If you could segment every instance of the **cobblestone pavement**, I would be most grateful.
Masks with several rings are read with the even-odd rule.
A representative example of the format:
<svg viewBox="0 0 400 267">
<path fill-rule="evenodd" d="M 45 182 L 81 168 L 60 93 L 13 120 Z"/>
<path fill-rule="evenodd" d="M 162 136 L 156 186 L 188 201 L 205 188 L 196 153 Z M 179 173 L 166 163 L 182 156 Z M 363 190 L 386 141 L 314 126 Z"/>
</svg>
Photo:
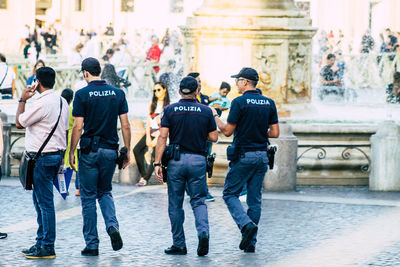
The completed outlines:
<svg viewBox="0 0 400 267">
<path fill-rule="evenodd" d="M 297 192 L 286 192 L 280 193 L 264 192 L 262 216 L 259 227 L 259 239 L 255 254 L 244 254 L 238 247 L 241 236 L 228 211 L 221 197 L 222 188 L 210 188 L 211 193 L 216 197 L 216 201 L 208 203 L 210 226 L 210 254 L 204 258 L 196 255 L 197 243 L 193 214 L 187 198 L 184 204 L 186 219 L 184 224 L 189 254 L 183 256 L 175 256 L 165 255 L 163 250 L 171 244 L 170 226 L 167 211 L 167 201 L 166 186 L 147 186 L 142 188 L 115 184 L 113 189 L 121 233 L 124 243 L 123 249 L 117 252 L 113 252 L 99 209 L 99 214 L 100 257 L 81 257 L 80 252 L 85 245 L 82 234 L 82 224 L 80 198 L 72 195 L 63 200 L 58 194 L 55 198 L 57 221 L 56 260 L 26 260 L 19 250 L 32 246 L 37 226 L 30 192 L 24 192 L 16 179 L 8 178 L 0 182 L 0 231 L 9 233 L 8 239 L 0 240 L 0 266 L 171 266 L 355 266 L 400 266 L 400 193 L 374 193 L 363 187 L 311 187 L 299 188 Z"/>
</svg>

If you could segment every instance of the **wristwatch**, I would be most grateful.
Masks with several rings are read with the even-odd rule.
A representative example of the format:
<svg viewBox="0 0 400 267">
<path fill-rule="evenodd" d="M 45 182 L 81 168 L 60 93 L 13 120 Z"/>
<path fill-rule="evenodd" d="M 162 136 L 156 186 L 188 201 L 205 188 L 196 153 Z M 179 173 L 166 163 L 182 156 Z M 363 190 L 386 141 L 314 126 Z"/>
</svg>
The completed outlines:
<svg viewBox="0 0 400 267">
<path fill-rule="evenodd" d="M 18 99 L 18 102 L 25 102 L 26 104 L 26 99 L 25 101 L 22 97 Z"/>
<path fill-rule="evenodd" d="M 153 167 L 161 166 L 161 163 L 157 163 L 153 162 Z"/>
</svg>

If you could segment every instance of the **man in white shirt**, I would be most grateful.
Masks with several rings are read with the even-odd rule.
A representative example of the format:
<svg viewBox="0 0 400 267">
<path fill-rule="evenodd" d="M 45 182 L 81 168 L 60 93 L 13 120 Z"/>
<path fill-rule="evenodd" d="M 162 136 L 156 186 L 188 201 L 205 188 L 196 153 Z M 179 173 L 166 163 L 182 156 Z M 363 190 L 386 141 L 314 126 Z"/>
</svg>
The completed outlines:
<svg viewBox="0 0 400 267">
<path fill-rule="evenodd" d="M 6 62 L 6 57 L 2 54 L 0 54 L 0 91 L 2 95 L 2 99 L 11 99 L 14 94 L 15 88 L 15 81 L 16 77 L 15 72 L 14 72 L 12 67 L 8 66 Z"/>
<path fill-rule="evenodd" d="M 54 133 L 38 158 L 35 165 L 33 179 L 33 200 L 37 215 L 38 228 L 36 240 L 36 244 L 30 248 L 22 251 L 25 257 L 31 259 L 47 259 L 56 257 L 54 249 L 54 245 L 56 233 L 56 224 L 53 197 L 53 180 L 57 175 L 59 168 L 62 163 L 64 152 L 67 146 L 67 140 L 69 117 L 69 110 L 67 102 L 52 90 L 55 82 L 55 71 L 49 67 L 42 67 L 37 70 L 36 75 L 38 83 L 36 87 L 28 87 L 23 91 L 20 99 L 16 116 L 16 126 L 19 128 L 26 128 L 25 141 L 26 151 L 33 157 L 37 153 L 57 122 L 58 117 L 61 111 L 60 119 Z M 25 103 L 37 92 L 39 93 L 34 102 L 25 111 Z"/>
</svg>

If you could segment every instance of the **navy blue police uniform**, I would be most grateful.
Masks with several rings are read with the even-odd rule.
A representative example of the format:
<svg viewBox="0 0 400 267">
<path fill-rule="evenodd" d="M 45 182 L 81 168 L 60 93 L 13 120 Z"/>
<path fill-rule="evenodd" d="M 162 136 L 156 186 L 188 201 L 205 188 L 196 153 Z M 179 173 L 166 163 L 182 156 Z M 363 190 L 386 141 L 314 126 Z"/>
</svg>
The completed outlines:
<svg viewBox="0 0 400 267">
<path fill-rule="evenodd" d="M 209 133 L 216 130 L 216 125 L 211 108 L 199 103 L 196 99 L 182 99 L 178 102 L 165 107 L 161 121 L 161 127 L 165 127 L 169 129 L 169 133 L 170 145 L 175 144 L 179 145 L 180 151 L 180 156 L 179 160 L 171 159 L 168 164 L 168 209 L 171 225 L 171 230 L 173 237 L 173 246 L 180 248 L 186 248 L 185 238 L 183 226 L 184 218 L 184 212 L 182 207 L 184 198 L 185 186 L 187 183 L 190 193 L 190 202 L 194 213 L 196 224 L 196 228 L 199 236 L 205 234 L 208 239 L 209 229 L 207 208 L 205 201 L 207 192 L 206 173 L 206 163 L 207 141 Z"/>
<path fill-rule="evenodd" d="M 97 227 L 96 200 L 98 200 L 105 223 L 107 232 L 111 235 L 110 228 L 119 229 L 118 221 L 116 217 L 115 208 L 112 193 L 112 178 L 115 170 L 118 146 L 117 123 L 119 115 L 128 113 L 128 107 L 124 92 L 122 90 L 109 85 L 103 80 L 98 80 L 87 83 L 89 84 L 76 92 L 73 104 L 73 117 L 84 117 L 84 132 L 81 137 L 80 143 L 81 153 L 79 160 L 79 166 L 78 170 L 80 179 L 80 190 L 82 207 L 83 223 L 83 232 L 87 249 L 97 249 L 99 245 Z"/>
<path fill-rule="evenodd" d="M 240 248 L 246 251 L 251 245 L 254 249 L 256 243 L 257 227 L 261 214 L 262 186 L 265 174 L 268 169 L 268 164 L 267 149 L 269 144 L 268 135 L 269 125 L 278 123 L 277 109 L 273 100 L 262 95 L 256 90 L 246 90 L 243 95 L 233 99 L 227 121 L 230 124 L 236 125 L 234 132 L 234 138 L 232 146 L 237 156 L 238 157 L 230 162 L 230 167 L 226 176 L 223 194 L 223 198 L 232 216 L 242 233 L 248 228 L 252 228 L 251 231 L 248 244 L 241 243 Z M 248 209 L 246 213 L 239 199 L 239 196 L 244 186 L 247 186 L 247 203 Z M 258 76 L 254 69 L 255 76 L 252 80 L 258 81 Z M 239 78 L 236 74 L 233 78 Z"/>
</svg>

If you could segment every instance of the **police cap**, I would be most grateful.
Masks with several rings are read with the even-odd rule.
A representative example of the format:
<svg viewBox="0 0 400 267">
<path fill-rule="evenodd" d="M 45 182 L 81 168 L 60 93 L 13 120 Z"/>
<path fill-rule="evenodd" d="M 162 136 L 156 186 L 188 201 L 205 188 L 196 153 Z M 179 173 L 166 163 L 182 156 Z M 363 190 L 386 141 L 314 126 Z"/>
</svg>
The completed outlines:
<svg viewBox="0 0 400 267">
<path fill-rule="evenodd" d="M 247 67 L 243 67 L 238 74 L 230 76 L 233 78 L 243 78 L 254 81 L 258 81 L 259 79 L 259 77 L 257 71 L 255 69 Z"/>
<path fill-rule="evenodd" d="M 87 57 L 89 58 L 84 59 L 81 64 L 81 71 L 87 71 L 91 74 L 96 76 L 100 74 L 101 70 L 100 64 L 98 60 L 92 57 Z"/>
<path fill-rule="evenodd" d="M 196 79 L 190 76 L 187 76 L 182 79 L 180 83 L 180 91 L 184 94 L 190 94 L 196 91 L 198 87 L 198 83 Z"/>
</svg>

